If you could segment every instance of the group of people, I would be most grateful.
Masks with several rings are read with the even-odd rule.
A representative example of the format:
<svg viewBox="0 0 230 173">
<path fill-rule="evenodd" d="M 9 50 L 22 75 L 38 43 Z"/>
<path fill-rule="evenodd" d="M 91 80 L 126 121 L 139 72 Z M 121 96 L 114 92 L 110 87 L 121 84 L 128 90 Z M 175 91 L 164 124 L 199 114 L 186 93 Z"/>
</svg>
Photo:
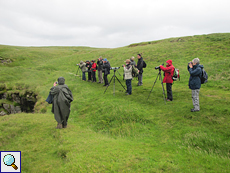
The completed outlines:
<svg viewBox="0 0 230 173">
<path fill-rule="evenodd" d="M 106 58 L 102 59 L 102 57 L 99 57 L 96 64 L 95 60 L 90 60 L 92 61 L 87 60 L 86 62 L 80 61 L 80 64 L 77 64 L 82 71 L 82 80 L 86 81 L 86 76 L 85 73 L 88 72 L 88 79 L 87 81 L 92 82 L 96 82 L 96 71 L 98 71 L 98 83 L 105 84 L 102 86 L 107 86 L 109 85 L 108 80 L 108 78 L 107 78 L 110 73 L 110 71 L 111 67 L 109 62 Z M 138 60 L 137 65 L 135 61 L 134 62 L 135 57 L 131 57 L 131 58 L 126 60 L 125 63 L 127 64 L 123 65 L 124 69 L 124 78 L 126 81 L 127 89 L 126 93 L 127 95 L 131 95 L 132 93 L 132 88 L 131 81 L 133 78 L 133 73 L 132 75 L 133 69 L 134 68 L 136 68 L 138 71 L 138 84 L 136 85 L 140 86 L 144 84 L 142 83 L 143 65 L 143 59 L 140 53 L 137 56 Z"/>
<path fill-rule="evenodd" d="M 73 101 L 73 97 L 71 92 L 67 85 L 65 85 L 65 80 L 63 77 L 59 77 L 57 82 L 54 83 L 50 91 L 50 95 L 53 97 L 52 102 L 53 106 L 52 107 L 52 111 L 58 124 L 56 128 L 60 129 L 61 128 L 67 128 L 67 121 L 69 116 L 71 103 Z M 96 64 L 94 60 L 85 62 L 81 61 L 79 66 L 82 71 L 82 80 L 86 81 L 85 73 L 88 72 L 88 81 L 96 82 L 96 69 L 98 72 L 99 83 L 104 84 L 104 86 L 109 86 L 107 75 L 111 74 L 110 73 L 110 65 L 109 61 L 105 58 L 99 57 Z M 199 99 L 199 93 L 201 86 L 201 80 L 203 65 L 200 65 L 200 61 L 199 58 L 194 58 L 188 65 L 188 70 L 190 74 L 189 83 L 189 87 L 192 91 L 192 95 L 193 107 L 190 112 L 196 112 L 200 110 Z M 127 90 L 126 92 L 127 96 L 132 94 L 132 86 L 131 82 L 133 78 L 132 72 L 134 67 L 138 69 L 138 86 L 143 85 L 142 81 L 143 69 L 143 59 L 140 54 L 137 55 L 138 61 L 136 66 L 136 64 L 133 57 L 125 61 L 126 65 L 123 65 L 124 71 L 124 78 L 126 81 Z M 162 64 L 158 67 L 164 72 L 164 76 L 163 83 L 166 83 L 167 93 L 167 101 L 173 101 L 172 89 L 172 85 L 173 81 L 172 77 L 174 73 L 174 67 L 171 60 L 167 60 L 165 68 Z M 104 74 L 102 79 L 102 73 Z"/>
</svg>

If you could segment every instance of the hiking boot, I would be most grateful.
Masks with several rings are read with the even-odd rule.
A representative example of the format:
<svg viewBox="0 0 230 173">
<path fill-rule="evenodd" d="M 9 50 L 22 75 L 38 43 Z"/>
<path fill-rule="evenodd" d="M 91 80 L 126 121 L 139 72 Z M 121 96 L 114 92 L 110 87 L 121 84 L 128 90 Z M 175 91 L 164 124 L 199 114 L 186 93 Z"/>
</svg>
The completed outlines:
<svg viewBox="0 0 230 173">
<path fill-rule="evenodd" d="M 195 108 L 191 109 L 191 112 L 196 112 L 200 110 L 196 109 L 193 109 Z"/>
<path fill-rule="evenodd" d="M 58 123 L 56 129 L 62 129 L 62 124 Z"/>
</svg>

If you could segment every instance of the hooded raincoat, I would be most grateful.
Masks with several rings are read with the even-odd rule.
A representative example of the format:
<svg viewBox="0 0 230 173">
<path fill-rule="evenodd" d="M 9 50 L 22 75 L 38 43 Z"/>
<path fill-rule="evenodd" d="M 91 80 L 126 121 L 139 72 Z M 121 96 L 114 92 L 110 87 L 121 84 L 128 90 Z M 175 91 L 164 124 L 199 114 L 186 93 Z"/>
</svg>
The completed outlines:
<svg viewBox="0 0 230 173">
<path fill-rule="evenodd" d="M 59 77 L 58 80 L 58 85 L 53 87 L 52 87 L 50 92 L 53 97 L 52 113 L 54 113 L 54 116 L 56 121 L 66 127 L 68 119 L 69 118 L 70 110 L 71 103 L 73 100 L 72 92 L 70 90 L 66 84 L 65 86 L 65 80 L 63 77 Z"/>
<path fill-rule="evenodd" d="M 173 81 L 172 77 L 174 73 L 174 69 L 175 69 L 173 65 L 172 64 L 172 60 L 168 60 L 165 62 L 169 64 L 165 66 L 167 67 L 165 67 L 161 65 L 159 66 L 161 70 L 163 70 L 165 72 L 165 76 L 163 80 L 163 83 L 173 83 Z"/>
</svg>

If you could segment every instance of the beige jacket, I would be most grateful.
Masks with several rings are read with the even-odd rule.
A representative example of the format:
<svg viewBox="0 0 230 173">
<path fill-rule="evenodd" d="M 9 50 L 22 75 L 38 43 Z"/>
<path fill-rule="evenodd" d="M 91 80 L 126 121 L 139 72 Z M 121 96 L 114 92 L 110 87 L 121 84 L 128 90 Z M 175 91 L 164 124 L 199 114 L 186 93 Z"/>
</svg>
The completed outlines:
<svg viewBox="0 0 230 173">
<path fill-rule="evenodd" d="M 124 74 L 125 74 L 124 78 L 125 80 L 130 79 L 132 79 L 132 67 L 130 64 L 129 66 L 125 66 L 124 69 Z"/>
</svg>

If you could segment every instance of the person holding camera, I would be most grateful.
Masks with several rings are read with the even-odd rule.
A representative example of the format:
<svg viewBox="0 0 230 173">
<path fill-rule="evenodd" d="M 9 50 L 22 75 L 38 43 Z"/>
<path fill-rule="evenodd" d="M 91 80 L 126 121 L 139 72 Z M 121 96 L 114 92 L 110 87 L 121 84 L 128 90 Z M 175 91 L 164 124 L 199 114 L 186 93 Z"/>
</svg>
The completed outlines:
<svg viewBox="0 0 230 173">
<path fill-rule="evenodd" d="M 103 76 L 102 75 L 103 63 L 101 55 L 98 59 L 97 63 L 98 67 L 98 76 L 99 82 L 97 83 L 103 83 Z"/>
<path fill-rule="evenodd" d="M 172 78 L 174 73 L 174 69 L 175 69 L 173 65 L 172 64 L 172 60 L 167 60 L 166 63 L 166 67 L 165 67 L 162 65 L 159 66 L 162 71 L 164 71 L 164 76 L 163 83 L 166 83 L 167 95 L 167 101 L 172 101 L 173 99 L 172 90 L 172 86 L 173 80 Z"/>
<path fill-rule="evenodd" d="M 65 83 L 65 81 L 64 77 L 59 77 L 57 82 L 54 83 L 52 89 L 51 87 L 50 93 L 53 97 L 52 108 L 52 113 L 54 113 L 54 115 L 55 119 L 58 123 L 56 128 L 59 129 L 68 127 L 67 126 L 67 122 L 69 117 L 70 111 L 71 103 L 73 100 L 72 92 L 71 91 Z"/>
<path fill-rule="evenodd" d="M 192 95 L 193 107 L 195 108 L 191 109 L 191 112 L 195 112 L 200 110 L 199 99 L 199 94 L 201 86 L 201 80 L 203 65 L 200 65 L 200 61 L 199 58 L 196 58 L 189 62 L 188 66 L 188 70 L 190 74 L 189 83 L 189 87 L 192 91 Z"/>
<path fill-rule="evenodd" d="M 92 60 L 91 63 L 92 63 L 92 67 L 91 68 L 93 81 L 91 82 L 96 82 L 96 73 L 97 63 L 96 65 L 95 60 Z"/>
<path fill-rule="evenodd" d="M 107 75 L 110 74 L 110 67 L 111 69 L 109 61 L 105 58 L 103 61 L 103 65 L 104 77 L 105 84 L 102 86 L 108 86 L 109 85 Z"/>
<path fill-rule="evenodd" d="M 92 73 L 91 75 L 91 69 L 92 65 L 90 61 L 88 59 L 86 62 L 86 66 L 88 69 L 88 82 L 92 80 L 91 77 Z"/>
<path fill-rule="evenodd" d="M 81 68 L 82 72 L 82 80 L 86 81 L 85 71 L 86 72 L 87 71 L 86 64 L 85 62 L 81 61 L 80 62 L 79 67 Z"/>
<path fill-rule="evenodd" d="M 138 60 L 137 64 L 138 74 L 138 84 L 136 85 L 140 86 L 144 84 L 142 82 L 143 74 L 143 57 L 142 59 L 141 54 L 138 54 L 137 56 Z"/>
<path fill-rule="evenodd" d="M 125 95 L 131 95 L 132 93 L 132 87 L 131 83 L 132 79 L 132 66 L 130 62 L 132 62 L 128 59 L 124 62 L 126 62 L 126 65 L 123 65 L 124 69 L 124 78 L 126 81 L 127 90 L 127 94 Z"/>
</svg>

